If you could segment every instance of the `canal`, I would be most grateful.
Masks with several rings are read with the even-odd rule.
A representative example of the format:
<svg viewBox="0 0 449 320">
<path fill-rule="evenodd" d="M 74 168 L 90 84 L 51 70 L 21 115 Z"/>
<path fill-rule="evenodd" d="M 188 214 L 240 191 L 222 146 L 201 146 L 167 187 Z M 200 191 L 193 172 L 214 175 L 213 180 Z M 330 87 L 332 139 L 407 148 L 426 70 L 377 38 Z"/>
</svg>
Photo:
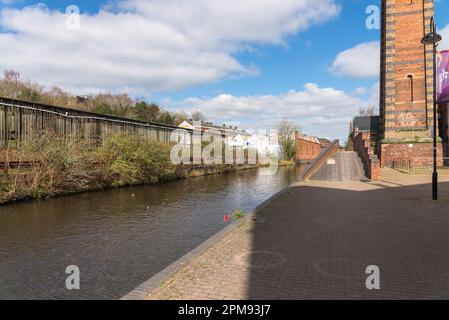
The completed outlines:
<svg viewBox="0 0 449 320">
<path fill-rule="evenodd" d="M 67 196 L 39 202 L 22 202 L 0 207 L 0 299 L 115 299 L 119 298 L 191 250 L 224 227 L 223 216 L 238 208 L 249 210 L 294 181 L 299 173 L 296 167 L 281 167 L 276 175 L 260 175 L 258 170 L 250 170 L 221 175 L 214 175 L 170 182 L 156 186 L 140 186 Z M 81 289 L 70 291 L 65 288 L 66 268 L 71 264 L 80 268 Z"/>
</svg>

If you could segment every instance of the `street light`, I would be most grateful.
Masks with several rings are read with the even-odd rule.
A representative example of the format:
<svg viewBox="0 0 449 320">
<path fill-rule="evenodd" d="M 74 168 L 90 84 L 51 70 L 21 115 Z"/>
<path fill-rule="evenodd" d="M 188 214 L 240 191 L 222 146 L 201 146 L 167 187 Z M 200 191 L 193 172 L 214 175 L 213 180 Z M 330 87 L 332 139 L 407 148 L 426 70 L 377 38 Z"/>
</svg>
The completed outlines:
<svg viewBox="0 0 449 320">
<path fill-rule="evenodd" d="M 438 200 L 437 182 L 438 184 L 437 163 L 437 101 L 436 84 L 437 80 L 436 73 L 437 73 L 436 66 L 436 50 L 438 43 L 442 40 L 442 36 L 436 32 L 436 22 L 433 16 L 430 21 L 430 32 L 428 33 L 422 38 L 421 43 L 425 45 L 432 45 L 433 49 L 433 164 L 432 187 L 432 196 L 433 200 Z"/>
</svg>

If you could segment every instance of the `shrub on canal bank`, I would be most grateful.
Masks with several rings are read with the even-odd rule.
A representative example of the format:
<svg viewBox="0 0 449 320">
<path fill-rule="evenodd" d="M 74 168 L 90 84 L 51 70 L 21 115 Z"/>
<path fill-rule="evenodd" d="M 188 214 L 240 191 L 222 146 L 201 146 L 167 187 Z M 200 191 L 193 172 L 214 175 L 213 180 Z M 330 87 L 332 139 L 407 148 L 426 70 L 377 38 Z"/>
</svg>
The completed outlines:
<svg viewBox="0 0 449 320">
<path fill-rule="evenodd" d="M 37 199 L 62 194 L 78 192 L 87 190 L 147 183 L 158 183 L 180 175 L 176 170 L 176 166 L 172 165 L 169 158 L 170 146 L 128 135 L 112 135 L 105 140 L 102 146 L 93 145 L 82 139 L 64 139 L 51 132 L 44 132 L 21 144 L 17 152 L 19 168 L 13 169 L 7 173 L 3 172 L 0 175 L 0 203 L 26 198 L 33 198 Z M 23 162 L 23 168 L 19 166 Z"/>
<path fill-rule="evenodd" d="M 92 164 L 94 160 L 90 145 L 84 140 L 66 140 L 57 136 L 51 132 L 44 132 L 43 134 L 35 135 L 20 146 L 19 151 L 20 160 L 26 160 L 31 165 L 27 169 L 27 177 L 21 187 L 30 197 L 39 198 L 66 192 L 71 192 L 84 190 L 89 188 L 91 184 L 96 182 L 98 176 L 92 168 Z"/>
<path fill-rule="evenodd" d="M 246 213 L 245 212 L 243 209 L 240 208 L 236 210 L 231 214 L 232 221 L 233 220 L 235 221 L 244 217 Z"/>
<path fill-rule="evenodd" d="M 103 180 L 113 186 L 121 186 L 145 183 L 158 183 L 176 177 L 176 166 L 171 163 L 170 158 L 170 145 L 163 144 L 158 142 L 150 141 L 131 136 L 123 135 L 113 135 L 107 139 L 102 147 L 100 147 L 96 153 L 101 169 L 102 174 L 104 175 Z"/>
</svg>

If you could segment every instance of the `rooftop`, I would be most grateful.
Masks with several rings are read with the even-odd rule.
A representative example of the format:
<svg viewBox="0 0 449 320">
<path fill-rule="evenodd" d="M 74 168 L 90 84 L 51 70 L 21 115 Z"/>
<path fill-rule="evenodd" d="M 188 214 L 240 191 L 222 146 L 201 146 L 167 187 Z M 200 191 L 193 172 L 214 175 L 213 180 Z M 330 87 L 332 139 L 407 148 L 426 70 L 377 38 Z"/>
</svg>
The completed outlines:
<svg viewBox="0 0 449 320">
<path fill-rule="evenodd" d="M 379 131 L 379 116 L 359 116 L 354 118 L 353 123 L 353 130 L 356 130 L 356 127 L 359 132 L 375 131 Z"/>
</svg>

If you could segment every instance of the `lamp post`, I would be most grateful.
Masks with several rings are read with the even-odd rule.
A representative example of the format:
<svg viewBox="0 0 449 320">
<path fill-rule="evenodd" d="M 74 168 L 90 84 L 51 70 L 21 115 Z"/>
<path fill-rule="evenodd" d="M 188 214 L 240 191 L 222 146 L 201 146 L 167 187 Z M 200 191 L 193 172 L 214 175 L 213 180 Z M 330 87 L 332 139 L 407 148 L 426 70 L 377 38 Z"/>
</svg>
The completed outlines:
<svg viewBox="0 0 449 320">
<path fill-rule="evenodd" d="M 436 22 L 433 16 L 430 21 L 430 32 L 428 33 L 422 38 L 421 43 L 425 45 L 432 45 L 433 53 L 433 163 L 432 186 L 432 200 L 438 200 L 438 194 L 437 185 L 438 181 L 437 164 L 437 98 L 436 85 L 437 81 L 436 58 L 436 51 L 438 44 L 442 39 L 442 36 L 437 33 L 436 26 Z"/>
</svg>

